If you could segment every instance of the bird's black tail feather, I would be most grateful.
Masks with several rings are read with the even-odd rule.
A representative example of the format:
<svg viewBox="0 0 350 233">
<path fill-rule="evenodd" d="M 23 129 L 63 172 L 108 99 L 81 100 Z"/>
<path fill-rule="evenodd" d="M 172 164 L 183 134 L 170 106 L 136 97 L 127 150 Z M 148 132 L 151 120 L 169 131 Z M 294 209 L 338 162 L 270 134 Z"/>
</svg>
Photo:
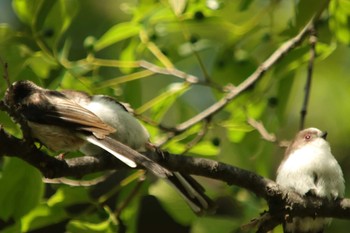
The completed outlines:
<svg viewBox="0 0 350 233">
<path fill-rule="evenodd" d="M 196 180 L 189 175 L 184 174 L 179 172 L 172 172 L 162 166 L 156 162 L 152 160 L 140 153 L 134 150 L 114 139 L 107 136 L 103 139 L 98 139 L 93 136 L 85 136 L 86 140 L 110 153 L 131 167 L 136 167 L 136 165 L 140 165 L 144 167 L 159 177 L 164 178 L 175 188 L 179 191 L 180 195 L 183 197 L 194 212 L 199 215 L 214 209 L 212 200 L 204 194 L 205 190 Z"/>
<path fill-rule="evenodd" d="M 178 190 L 180 194 L 186 201 L 191 208 L 195 213 L 200 215 L 214 210 L 214 203 L 209 197 L 204 194 L 205 190 L 194 178 L 189 175 L 178 172 L 173 172 L 172 175 L 168 176 L 168 182 Z"/>
</svg>

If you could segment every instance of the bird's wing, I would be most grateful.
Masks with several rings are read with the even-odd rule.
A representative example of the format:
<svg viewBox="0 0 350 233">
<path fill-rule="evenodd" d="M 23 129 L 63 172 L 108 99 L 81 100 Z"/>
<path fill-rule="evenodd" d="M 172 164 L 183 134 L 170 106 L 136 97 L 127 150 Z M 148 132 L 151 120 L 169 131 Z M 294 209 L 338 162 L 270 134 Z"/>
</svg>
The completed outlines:
<svg viewBox="0 0 350 233">
<path fill-rule="evenodd" d="M 93 133 L 97 138 L 101 138 L 117 130 L 105 123 L 98 117 L 95 114 L 58 92 L 51 91 L 38 94 L 38 98 L 29 99 L 23 107 L 23 113 L 28 120 L 39 123 L 48 124 L 66 127 L 69 127 L 74 130 Z"/>
</svg>

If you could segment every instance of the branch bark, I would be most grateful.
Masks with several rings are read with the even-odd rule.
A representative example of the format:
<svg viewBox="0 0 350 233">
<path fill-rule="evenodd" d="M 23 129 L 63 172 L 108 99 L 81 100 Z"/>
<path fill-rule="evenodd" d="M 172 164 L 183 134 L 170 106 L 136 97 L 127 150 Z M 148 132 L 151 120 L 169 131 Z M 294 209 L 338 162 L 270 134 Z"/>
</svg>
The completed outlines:
<svg viewBox="0 0 350 233">
<path fill-rule="evenodd" d="M 165 153 L 164 158 L 155 152 L 148 152 L 146 155 L 170 170 L 183 172 L 189 174 L 202 176 L 218 180 L 225 182 L 229 185 L 234 185 L 248 190 L 258 196 L 265 199 L 270 207 L 267 213 L 271 216 L 259 223 L 259 228 L 258 232 L 266 232 L 272 229 L 283 221 L 287 217 L 299 216 L 328 217 L 350 219 L 350 199 L 346 199 L 328 200 L 310 196 L 303 197 L 294 192 L 282 189 L 273 181 L 267 178 L 261 176 L 253 172 L 230 165 L 212 160 Z M 46 154 L 34 145 L 10 135 L 0 126 L 0 157 L 5 155 L 22 159 L 38 169 L 46 178 L 54 178 L 70 176 L 79 178 L 85 175 L 100 171 L 105 171 L 115 169 L 131 169 L 112 156 L 108 155 L 98 157 L 86 156 L 69 159 L 62 159 L 53 157 Z"/>
</svg>

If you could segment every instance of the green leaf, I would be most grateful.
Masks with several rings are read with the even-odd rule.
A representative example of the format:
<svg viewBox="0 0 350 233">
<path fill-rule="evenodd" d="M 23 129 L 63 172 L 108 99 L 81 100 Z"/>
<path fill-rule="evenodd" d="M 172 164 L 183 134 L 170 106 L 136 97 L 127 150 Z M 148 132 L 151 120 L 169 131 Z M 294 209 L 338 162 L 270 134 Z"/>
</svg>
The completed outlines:
<svg viewBox="0 0 350 233">
<path fill-rule="evenodd" d="M 12 0 L 12 5 L 17 15 L 22 22 L 31 26 L 33 25 L 35 21 L 35 17 L 37 16 L 38 10 L 39 12 L 41 6 L 44 1 L 45 0 L 33 0 L 29 1 L 25 0 L 14 0 L 13 2 Z"/>
<path fill-rule="evenodd" d="M 152 111 L 152 116 L 153 120 L 157 121 L 160 120 L 169 109 L 172 105 L 179 97 L 180 96 L 188 90 L 190 89 L 190 85 L 187 83 L 173 83 L 168 86 L 166 90 L 150 101 L 145 104 L 141 107 L 136 110 L 138 113 L 142 113 L 147 110 L 151 109 Z"/>
<path fill-rule="evenodd" d="M 208 141 L 202 141 L 194 146 L 190 151 L 192 153 L 194 153 L 203 156 L 214 156 L 218 155 L 219 151 L 219 148 L 213 145 L 212 142 Z"/>
<path fill-rule="evenodd" d="M 35 208 L 21 219 L 21 232 L 27 232 L 47 226 L 60 222 L 67 218 L 68 216 L 63 208 L 48 206 L 47 203 L 43 203 Z"/>
<path fill-rule="evenodd" d="M 112 27 L 98 40 L 96 42 L 94 47 L 96 51 L 102 50 L 102 49 L 125 39 L 138 35 L 139 31 L 140 31 L 141 27 L 139 24 L 132 22 L 127 22 L 123 23 L 120 23 Z"/>
<path fill-rule="evenodd" d="M 43 13 L 40 18 L 43 22 L 38 26 L 37 30 L 41 32 L 42 37 L 44 38 L 46 43 L 48 43 L 50 47 L 54 49 L 56 47 L 59 40 L 62 36 L 65 31 L 67 30 L 78 11 L 78 6 L 77 1 L 73 0 L 58 0 L 60 1 L 50 2 L 48 7 L 42 9 Z"/>
<path fill-rule="evenodd" d="M 330 29 L 334 32 L 337 39 L 341 42 L 346 44 L 350 44 L 350 30 L 349 32 L 350 25 L 349 21 L 350 15 L 350 1 L 346 0 L 335 0 L 330 2 L 329 9 L 331 16 L 329 22 Z"/>
<path fill-rule="evenodd" d="M 67 206 L 73 204 L 75 204 L 89 202 L 90 200 L 87 189 L 83 187 L 78 187 L 62 186 L 46 203 L 50 206 L 54 206 L 58 205 Z"/>
<path fill-rule="evenodd" d="M 247 132 L 249 132 L 253 130 L 253 128 L 247 124 L 245 123 L 230 123 L 226 122 L 226 123 L 220 125 L 223 126 L 226 130 L 227 128 L 227 135 L 230 141 L 236 143 L 241 142 L 242 138 L 243 139 Z"/>
<path fill-rule="evenodd" d="M 300 28 L 304 27 L 309 20 L 314 16 L 316 12 L 320 11 L 322 6 L 325 6 L 327 0 L 309 0 L 305 1 L 298 1 L 298 2 L 296 10 L 297 15 L 296 16 L 297 27 Z"/>
<path fill-rule="evenodd" d="M 43 185 L 40 172 L 32 166 L 17 158 L 6 158 L 1 178 L 0 179 L 0 187 L 2 187 L 0 194 L 0 203 L 1 209 L 0 214 L 0 218 L 6 221 L 10 218 L 19 219 L 26 214 L 36 206 L 39 202 L 43 194 Z"/>
<path fill-rule="evenodd" d="M 241 224 L 234 220 L 230 218 L 225 218 L 204 217 L 202 218 L 198 218 L 196 222 L 195 222 L 191 231 L 191 233 L 209 233 L 213 232 L 218 233 L 229 233 L 233 232 L 234 229 L 239 229 L 241 225 Z"/>
<path fill-rule="evenodd" d="M 74 220 L 70 221 L 67 226 L 67 230 L 70 232 L 79 233 L 91 232 L 98 233 L 98 232 L 105 233 L 111 233 L 116 232 L 116 231 L 115 227 L 111 227 L 111 221 L 112 220 L 108 219 L 107 220 L 94 223 L 93 222 Z"/>
<path fill-rule="evenodd" d="M 44 79 L 48 77 L 51 70 L 57 68 L 57 64 L 54 62 L 42 52 L 41 51 L 35 53 L 30 57 L 27 59 L 27 63 L 28 65 L 33 71 L 37 76 Z"/>
<path fill-rule="evenodd" d="M 172 9 L 177 16 L 181 15 L 184 11 L 187 4 L 187 0 L 169 0 L 169 3 Z"/>
<path fill-rule="evenodd" d="M 135 38 L 136 39 L 132 39 L 127 47 L 121 52 L 120 56 L 120 60 L 123 61 L 134 61 L 135 59 L 135 53 L 136 49 L 139 44 L 139 41 Z M 131 71 L 135 68 L 131 67 L 120 67 L 120 71 L 121 69 L 122 73 L 127 74 L 131 73 Z"/>
<path fill-rule="evenodd" d="M 321 42 L 317 42 L 316 47 L 317 60 L 323 60 L 330 56 L 336 50 L 337 46 L 337 44 L 335 43 L 326 44 Z"/>
<path fill-rule="evenodd" d="M 190 224 L 196 217 L 192 210 L 190 208 L 185 201 L 180 195 L 179 193 L 175 191 L 173 187 L 172 187 L 167 183 L 160 179 L 158 182 L 149 187 L 149 193 L 155 196 L 161 203 L 164 208 L 175 220 L 181 224 L 186 225 Z"/>
<path fill-rule="evenodd" d="M 192 127 L 188 130 L 174 137 L 171 141 L 167 143 L 165 148 L 173 153 L 177 154 L 181 154 L 182 153 L 187 149 L 186 147 L 186 143 L 187 143 L 197 135 L 198 135 L 198 132 L 202 129 L 200 124 L 198 124 Z"/>
<path fill-rule="evenodd" d="M 237 110 L 234 114 L 234 116 L 226 121 L 221 122 L 219 125 L 227 130 L 227 135 L 231 142 L 235 142 L 236 143 L 241 141 L 247 132 L 249 132 L 253 130 L 251 126 L 247 124 L 245 116 L 237 116 L 242 112 L 238 111 Z"/>
<path fill-rule="evenodd" d="M 87 188 L 81 187 L 75 187 L 63 186 L 56 191 L 56 192 L 47 202 L 42 204 L 25 216 L 22 220 L 22 232 L 26 232 L 30 230 L 34 230 L 40 228 L 63 221 L 64 219 L 69 218 L 65 208 L 76 204 L 85 203 L 89 203 L 90 201 Z"/>
</svg>

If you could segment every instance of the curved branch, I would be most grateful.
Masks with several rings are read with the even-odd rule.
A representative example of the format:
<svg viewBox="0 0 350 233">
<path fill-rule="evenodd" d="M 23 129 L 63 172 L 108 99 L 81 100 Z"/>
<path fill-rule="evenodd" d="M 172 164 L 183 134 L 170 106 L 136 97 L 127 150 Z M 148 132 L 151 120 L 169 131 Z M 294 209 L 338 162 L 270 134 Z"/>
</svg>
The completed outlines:
<svg viewBox="0 0 350 233">
<path fill-rule="evenodd" d="M 197 175 L 223 181 L 230 185 L 235 185 L 247 189 L 256 195 L 265 199 L 269 206 L 269 213 L 272 217 L 267 219 L 259 226 L 271 229 L 282 222 L 285 216 L 309 216 L 330 217 L 350 219 L 350 199 L 327 200 L 315 197 L 303 197 L 294 192 L 282 189 L 272 180 L 263 177 L 253 172 L 230 165 L 212 160 L 165 153 L 164 158 L 155 152 L 147 152 L 148 156 L 170 170 L 183 172 L 189 174 Z M 62 159 L 49 156 L 31 144 L 9 134 L 0 126 L 0 157 L 4 155 L 21 158 L 41 171 L 44 176 L 50 178 L 55 178 L 67 176 L 80 177 L 95 172 L 116 169 L 131 169 L 113 157 L 108 155 L 99 157 L 86 156 L 69 159 Z"/>
</svg>

